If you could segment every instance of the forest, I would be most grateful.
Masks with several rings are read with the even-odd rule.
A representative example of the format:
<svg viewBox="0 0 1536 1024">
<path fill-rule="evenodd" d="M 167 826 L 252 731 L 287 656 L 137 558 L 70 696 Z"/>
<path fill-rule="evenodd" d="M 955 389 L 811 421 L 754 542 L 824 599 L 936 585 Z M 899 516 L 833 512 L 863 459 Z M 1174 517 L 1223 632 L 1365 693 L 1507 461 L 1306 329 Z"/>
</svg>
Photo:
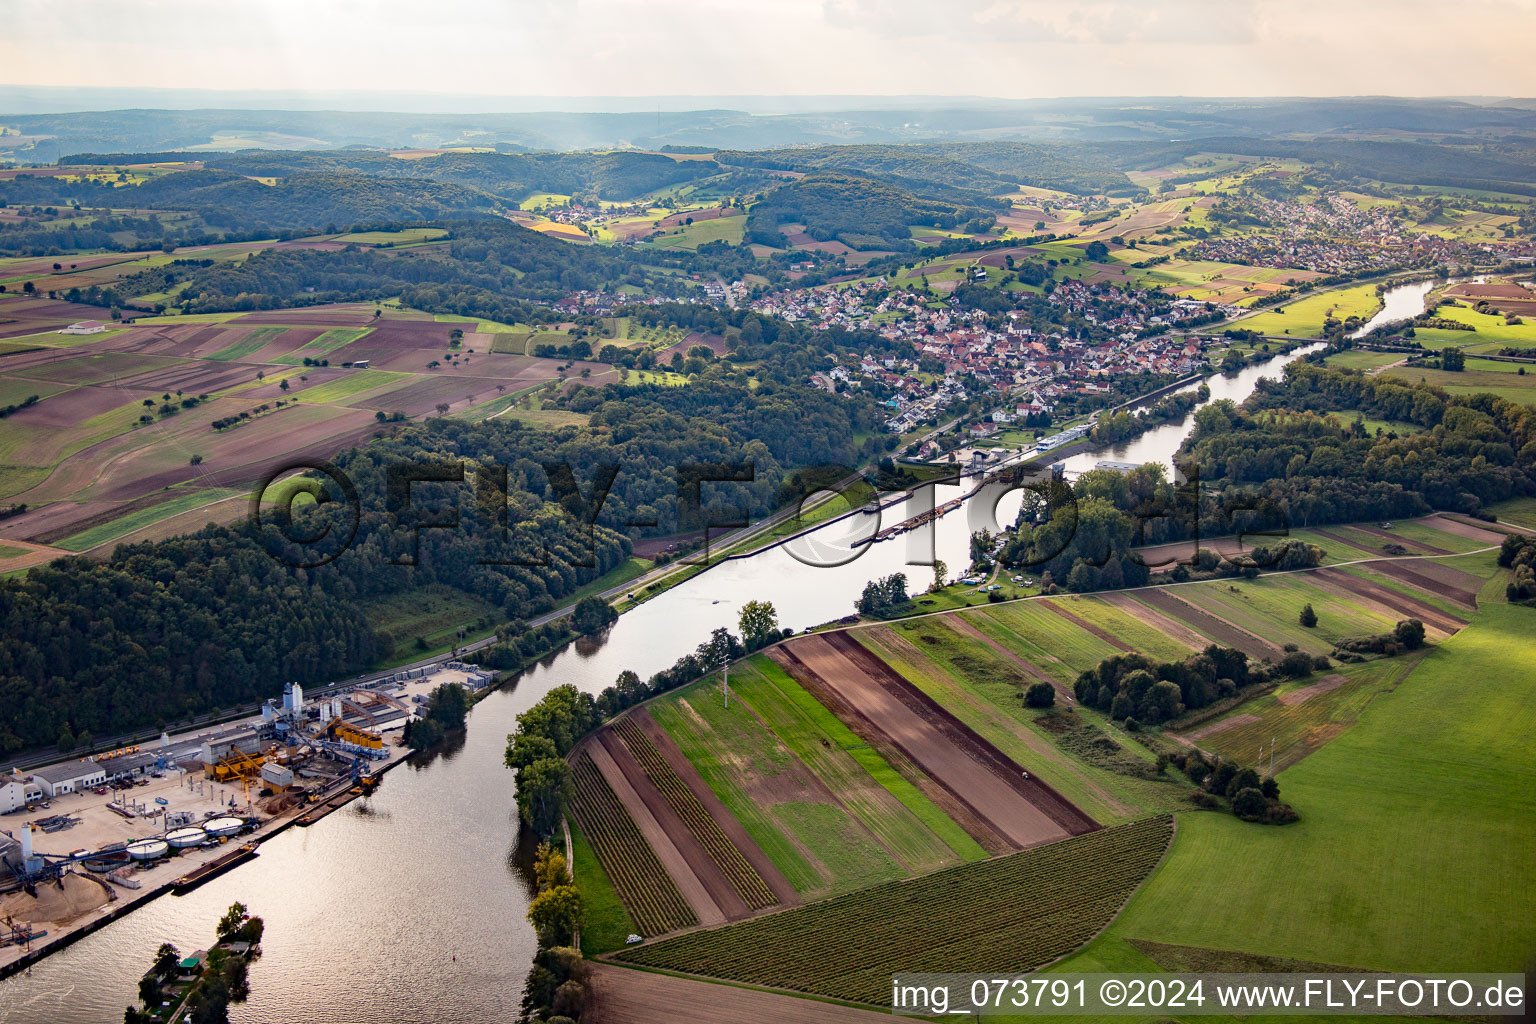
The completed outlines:
<svg viewBox="0 0 1536 1024">
<path fill-rule="evenodd" d="M 1128 471 L 1091 470 L 1069 486 L 1039 487 L 1027 494 L 1018 530 L 1010 536 L 999 557 L 1005 565 L 1028 566 L 1074 591 L 1138 586 L 1148 581 L 1148 568 L 1129 554 L 1130 547 L 1244 532 L 1251 536 L 1339 523 L 1406 518 L 1440 510 L 1474 514 L 1490 503 L 1536 494 L 1536 410 L 1489 395 L 1453 395 L 1433 386 L 1299 362 L 1287 365 L 1283 380 L 1262 380 L 1246 404 L 1216 401 L 1196 412 L 1196 426 L 1176 458 L 1189 482 L 1171 483 L 1159 463 Z M 1175 569 L 1175 579 L 1207 578 L 1316 564 L 1317 550 L 1282 540 L 1234 563 L 1210 553 L 1196 567 Z M 1357 412 L 1370 417 L 1418 424 L 1426 429 L 1412 433 L 1369 433 L 1353 419 Z"/>
<path fill-rule="evenodd" d="M 655 256 L 644 264 L 632 251 L 603 248 L 581 248 L 508 222 L 488 220 L 433 222 L 450 232 L 446 245 L 434 246 L 429 254 L 413 250 L 384 250 L 354 246 L 339 250 L 268 249 L 239 262 L 186 259 L 124 279 L 108 289 L 73 289 L 63 294 L 66 299 L 132 307 L 127 297 L 189 281 L 178 298 L 184 313 L 238 311 L 375 299 L 398 290 L 407 304 L 430 311 L 480 316 L 510 322 L 547 320 L 551 314 L 534 309 L 532 303 L 550 304 L 578 289 L 615 288 L 623 283 L 644 282 L 664 290 L 668 278 L 651 272 L 650 264 L 687 263 L 696 256 Z"/>
<path fill-rule="evenodd" d="M 1053 188 L 1076 194 L 1134 195 L 1143 192 L 1120 171 L 1107 167 L 1077 147 L 1017 142 L 959 142 L 888 145 L 841 145 L 750 152 L 723 151 L 715 155 L 721 165 L 784 170 L 848 170 L 890 178 L 935 182 L 988 195 L 1004 194 L 1019 184 Z"/>
<path fill-rule="evenodd" d="M 856 249 L 879 249 L 912 250 L 911 227 L 915 225 L 971 231 L 983 231 L 995 222 L 995 204 L 980 197 L 966 204 L 920 195 L 884 181 L 840 172 L 818 171 L 771 191 L 748 212 L 747 240 L 777 247 L 787 245 L 780 225 L 795 223 L 805 225 L 805 232 L 818 241 L 838 240 Z"/>
<path fill-rule="evenodd" d="M 621 532 L 651 533 L 768 511 L 791 468 L 854 460 L 858 453 L 853 437 L 870 429 L 878 413 L 823 393 L 765 384 L 756 389 L 714 383 L 695 387 L 584 388 L 583 403 L 591 408 L 591 425 L 539 431 L 507 419 L 476 424 L 440 418 L 401 427 L 333 460 L 360 499 L 356 510 L 342 499 L 294 512 L 292 527 L 269 517 L 261 526 L 247 520 L 187 537 L 121 547 L 105 562 L 69 557 L 0 582 L 0 754 L 55 744 L 63 736 L 98 735 L 163 724 L 217 708 L 228 708 L 272 694 L 277 681 L 333 681 L 380 661 L 405 640 L 372 630 L 358 605 L 368 599 L 445 583 L 497 606 L 509 621 L 525 621 L 555 606 L 630 555 L 631 540 Z M 701 468 L 692 475 L 699 488 L 696 507 L 689 500 L 687 464 L 752 467 L 751 481 L 739 484 L 696 482 L 727 473 Z M 354 534 L 343 550 L 289 540 L 319 533 Z M 415 467 L 438 481 L 399 485 L 400 467 Z M 599 511 L 594 478 L 613 467 Z"/>
</svg>

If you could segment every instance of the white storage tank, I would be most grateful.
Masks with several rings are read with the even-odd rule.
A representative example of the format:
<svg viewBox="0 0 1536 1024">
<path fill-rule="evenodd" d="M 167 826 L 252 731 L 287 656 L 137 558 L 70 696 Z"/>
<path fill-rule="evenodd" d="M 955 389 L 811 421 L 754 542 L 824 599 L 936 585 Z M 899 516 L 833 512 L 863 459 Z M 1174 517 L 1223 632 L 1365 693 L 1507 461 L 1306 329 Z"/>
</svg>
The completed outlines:
<svg viewBox="0 0 1536 1024">
<path fill-rule="evenodd" d="M 173 849 L 183 849 L 197 846 L 208 839 L 208 833 L 200 826 L 186 826 L 172 830 L 164 836 L 165 842 Z"/>
<path fill-rule="evenodd" d="M 210 837 L 219 838 L 232 836 L 239 832 L 244 825 L 243 819 L 232 816 L 225 816 L 210 820 L 204 823 L 204 828 Z"/>
<path fill-rule="evenodd" d="M 167 841 L 156 838 L 146 838 L 130 843 L 126 848 L 129 855 L 134 861 L 144 861 L 153 860 L 166 855 L 169 849 Z"/>
</svg>

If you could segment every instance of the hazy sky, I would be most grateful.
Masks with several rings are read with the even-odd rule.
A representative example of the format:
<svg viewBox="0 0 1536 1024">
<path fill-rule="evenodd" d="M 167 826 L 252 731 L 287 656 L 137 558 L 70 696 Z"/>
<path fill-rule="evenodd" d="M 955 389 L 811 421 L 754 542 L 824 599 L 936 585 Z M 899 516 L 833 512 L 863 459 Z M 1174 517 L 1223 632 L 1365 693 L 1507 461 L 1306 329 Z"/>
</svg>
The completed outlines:
<svg viewBox="0 0 1536 1024">
<path fill-rule="evenodd" d="M 232 0 L 7 0 L 0 28 L 0 83 L 28 85 L 403 91 L 505 95 L 935 94 L 1011 97 L 1090 95 L 1536 95 L 1536 0 L 1208 0 Z"/>
</svg>

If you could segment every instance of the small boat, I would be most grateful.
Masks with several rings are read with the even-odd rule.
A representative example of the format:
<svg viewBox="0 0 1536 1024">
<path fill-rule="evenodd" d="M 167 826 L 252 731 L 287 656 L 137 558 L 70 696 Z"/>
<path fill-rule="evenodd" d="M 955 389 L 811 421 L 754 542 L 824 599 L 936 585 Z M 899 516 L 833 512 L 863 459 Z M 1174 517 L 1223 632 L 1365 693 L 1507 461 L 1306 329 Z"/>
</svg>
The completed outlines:
<svg viewBox="0 0 1536 1024">
<path fill-rule="evenodd" d="M 155 797 L 155 803 L 163 806 L 168 804 L 168 800 L 163 797 Z"/>
</svg>

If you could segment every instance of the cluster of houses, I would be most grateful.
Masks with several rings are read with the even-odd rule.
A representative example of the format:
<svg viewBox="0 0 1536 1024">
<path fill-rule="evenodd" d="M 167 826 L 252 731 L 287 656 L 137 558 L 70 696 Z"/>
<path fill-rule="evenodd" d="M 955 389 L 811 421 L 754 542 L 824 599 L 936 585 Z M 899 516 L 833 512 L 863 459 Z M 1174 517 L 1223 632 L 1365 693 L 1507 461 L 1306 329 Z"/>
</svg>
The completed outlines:
<svg viewBox="0 0 1536 1024">
<path fill-rule="evenodd" d="M 911 342 L 915 358 L 898 358 L 882 353 L 852 354 L 848 361 L 811 377 L 811 384 L 834 392 L 862 386 L 888 396 L 888 429 L 899 434 L 941 419 L 947 408 L 977 396 L 997 404 L 990 417 L 967 428 L 974 437 L 987 437 L 1004 425 L 1049 415 L 1064 394 L 1108 393 L 1112 376 L 1143 373 L 1186 374 L 1205 366 L 1204 339 L 1174 329 L 1181 323 L 1207 319 L 1213 311 L 1209 304 L 1193 300 L 1153 301 L 1140 291 L 1068 280 L 1055 286 L 1047 301 L 1103 331 L 1088 339 L 1054 326 L 1041 326 L 1026 309 L 1010 310 L 1001 329 L 983 312 L 950 302 L 936 303 L 927 295 L 892 287 L 883 279 L 836 288 L 796 290 L 767 295 L 753 304 L 755 310 L 824 329 L 871 330 L 887 340 Z"/>
<path fill-rule="evenodd" d="M 1404 266 L 1487 263 L 1491 259 L 1533 254 L 1529 240 L 1474 243 L 1406 229 L 1386 204 L 1365 210 L 1340 194 L 1324 193 L 1313 203 L 1256 197 L 1244 200 L 1244 206 L 1275 229 L 1256 234 L 1231 235 L 1202 241 L 1182 252 L 1183 257 L 1277 268 L 1298 268 L 1329 275 Z"/>
</svg>

